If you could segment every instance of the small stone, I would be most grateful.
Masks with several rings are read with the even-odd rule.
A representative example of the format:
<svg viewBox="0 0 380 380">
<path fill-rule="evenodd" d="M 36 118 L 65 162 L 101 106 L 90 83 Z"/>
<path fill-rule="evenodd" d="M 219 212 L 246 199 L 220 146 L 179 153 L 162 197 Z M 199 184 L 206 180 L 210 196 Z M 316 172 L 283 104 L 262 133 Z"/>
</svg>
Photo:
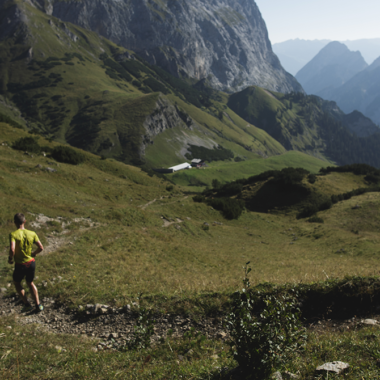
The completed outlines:
<svg viewBox="0 0 380 380">
<path fill-rule="evenodd" d="M 38 168 L 42 168 L 42 165 L 39 164 L 35 167 Z"/>
<path fill-rule="evenodd" d="M 283 378 L 287 380 L 292 379 L 297 379 L 298 377 L 298 376 L 288 371 L 285 371 Z"/>
<path fill-rule="evenodd" d="M 95 353 L 99 351 L 98 350 L 97 347 L 93 347 L 92 346 L 91 351 Z"/>
<path fill-rule="evenodd" d="M 6 329 L 11 330 L 12 328 L 12 326 L 7 326 Z"/>
<path fill-rule="evenodd" d="M 333 372 L 339 374 L 343 371 L 349 368 L 349 364 L 339 361 L 333 361 L 335 362 L 326 363 L 321 366 L 317 367 L 316 371 L 322 371 Z"/>
<path fill-rule="evenodd" d="M 0 288 L 0 293 L 6 293 L 7 291 L 7 289 L 5 288 Z"/>
<path fill-rule="evenodd" d="M 219 359 L 219 356 L 215 354 L 216 355 L 212 355 L 211 358 L 211 359 L 215 360 Z"/>
<path fill-rule="evenodd" d="M 9 289 L 11 287 L 11 283 L 8 283 L 7 286 Z"/>
<path fill-rule="evenodd" d="M 49 167 L 45 167 L 47 168 L 45 170 L 52 173 L 57 172 L 57 170 Z"/>
<path fill-rule="evenodd" d="M 378 322 L 376 320 L 372 319 L 365 319 L 360 322 L 364 325 L 367 325 L 374 326 L 378 324 Z"/>
<path fill-rule="evenodd" d="M 280 372 L 276 372 L 272 375 L 272 379 L 275 380 L 283 380 L 283 378 Z"/>
<path fill-rule="evenodd" d="M 108 338 L 109 339 L 114 339 L 114 340 L 118 339 L 119 335 L 118 333 L 111 333 Z"/>
<path fill-rule="evenodd" d="M 60 346 L 55 346 L 55 348 L 58 352 L 59 353 L 63 352 L 62 351 L 62 347 Z"/>
</svg>

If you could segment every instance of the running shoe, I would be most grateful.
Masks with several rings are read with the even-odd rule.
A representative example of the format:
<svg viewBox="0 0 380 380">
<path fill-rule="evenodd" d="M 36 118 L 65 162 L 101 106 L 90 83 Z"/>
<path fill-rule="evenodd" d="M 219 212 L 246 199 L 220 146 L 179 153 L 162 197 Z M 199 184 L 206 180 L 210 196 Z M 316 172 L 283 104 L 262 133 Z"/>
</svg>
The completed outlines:
<svg viewBox="0 0 380 380">
<path fill-rule="evenodd" d="M 36 308 L 38 312 L 42 312 L 44 309 L 43 305 L 41 304 L 39 304 L 39 306 L 38 304 Z"/>
<path fill-rule="evenodd" d="M 25 304 L 21 311 L 21 312 L 25 313 L 23 312 L 28 312 L 32 310 L 33 310 L 33 306 L 30 304 L 26 305 Z"/>
</svg>

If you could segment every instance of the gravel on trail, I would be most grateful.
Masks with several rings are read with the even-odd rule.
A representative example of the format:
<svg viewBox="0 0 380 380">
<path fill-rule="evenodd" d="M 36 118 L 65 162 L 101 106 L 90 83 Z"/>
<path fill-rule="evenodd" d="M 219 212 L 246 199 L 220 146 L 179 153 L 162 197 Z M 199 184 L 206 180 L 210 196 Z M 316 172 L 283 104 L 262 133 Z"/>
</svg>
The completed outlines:
<svg viewBox="0 0 380 380">
<path fill-rule="evenodd" d="M 26 313 L 20 313 L 23 305 L 16 295 L 5 297 L 0 297 L 0 318 L 6 316 L 15 316 L 18 323 L 22 325 L 36 324 L 50 332 L 57 333 L 79 335 L 85 335 L 101 342 L 100 347 L 117 349 L 124 347 L 133 336 L 134 330 L 139 314 L 131 309 L 129 304 L 122 308 L 117 308 L 104 305 L 85 305 L 78 310 L 74 310 L 58 304 L 51 297 L 40 300 L 44 306 L 44 312 L 33 311 Z M 170 335 L 174 337 L 180 337 L 190 330 L 195 334 L 199 333 L 211 339 L 227 339 L 227 335 L 222 326 L 222 318 L 205 318 L 201 317 L 195 321 L 187 317 L 175 315 L 163 314 L 165 315 L 154 315 L 154 334 L 151 339 L 153 343 Z"/>
<path fill-rule="evenodd" d="M 0 318 L 7 316 L 15 316 L 18 323 L 22 325 L 36 324 L 49 331 L 55 333 L 78 335 L 85 335 L 98 341 L 98 349 L 119 349 L 125 346 L 134 335 L 134 330 L 139 314 L 128 305 L 122 308 L 118 308 L 100 304 L 92 305 L 84 305 L 75 310 L 56 303 L 52 298 L 43 298 L 44 312 L 33 311 L 21 314 L 22 304 L 18 297 L 14 294 L 10 296 L 0 297 Z M 226 340 L 230 337 L 223 327 L 223 317 L 208 317 L 200 316 L 196 320 L 185 316 L 169 314 L 153 315 L 154 323 L 154 334 L 151 339 L 153 344 L 170 335 L 175 338 L 179 338 L 189 331 L 203 335 L 210 339 Z M 316 319 L 305 324 L 306 330 L 322 334 L 328 331 L 349 331 L 368 325 L 380 324 L 380 314 L 367 319 L 354 317 L 344 320 Z"/>
</svg>

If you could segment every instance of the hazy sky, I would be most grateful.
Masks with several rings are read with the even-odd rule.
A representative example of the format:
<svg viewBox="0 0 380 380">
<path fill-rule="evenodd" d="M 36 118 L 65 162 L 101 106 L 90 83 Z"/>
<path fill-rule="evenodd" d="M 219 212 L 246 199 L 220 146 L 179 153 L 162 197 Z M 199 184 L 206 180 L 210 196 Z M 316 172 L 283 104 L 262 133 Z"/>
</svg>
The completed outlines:
<svg viewBox="0 0 380 380">
<path fill-rule="evenodd" d="M 317 39 L 344 40 L 355 40 L 365 38 L 380 38 L 380 0 L 255 0 L 260 10 L 267 25 L 270 41 L 274 43 L 296 38 L 312 40 Z"/>
</svg>

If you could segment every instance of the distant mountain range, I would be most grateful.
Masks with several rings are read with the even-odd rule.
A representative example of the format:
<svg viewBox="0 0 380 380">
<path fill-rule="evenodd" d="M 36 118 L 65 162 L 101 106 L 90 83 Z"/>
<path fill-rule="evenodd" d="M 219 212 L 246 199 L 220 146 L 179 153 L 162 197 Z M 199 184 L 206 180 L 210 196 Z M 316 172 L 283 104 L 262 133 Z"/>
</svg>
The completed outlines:
<svg viewBox="0 0 380 380">
<path fill-rule="evenodd" d="M 334 90 L 341 86 L 358 73 L 368 67 L 360 52 L 352 52 L 342 43 L 335 41 L 328 44 L 309 62 L 297 73 L 296 78 L 303 87 L 306 93 L 317 95 L 325 99 L 331 99 Z"/>
<path fill-rule="evenodd" d="M 324 99 L 334 101 L 344 112 L 350 113 L 354 111 L 359 111 L 372 120 L 375 124 L 380 124 L 380 57 L 373 62 L 369 67 L 359 51 L 355 52 L 351 51 L 342 43 L 335 41 L 328 44 L 297 73 L 296 77 L 303 87 L 307 94 L 311 94 L 319 96 Z M 359 135 L 374 128 L 365 128 L 359 123 L 361 126 Z"/>
<path fill-rule="evenodd" d="M 308 40 L 296 39 L 274 44 L 272 44 L 273 50 L 280 60 L 283 67 L 290 73 L 295 76 L 301 68 L 307 64 L 318 52 L 328 44 L 332 40 Z M 374 39 L 363 39 L 351 41 L 339 41 L 344 44 L 352 51 L 360 51 L 364 59 L 368 64 L 372 64 L 374 60 L 380 56 L 380 38 Z"/>
<path fill-rule="evenodd" d="M 361 112 L 368 117 L 372 119 L 375 123 L 380 124 L 380 57 L 364 70 L 358 73 L 340 87 L 334 90 L 333 93 L 329 96 L 330 100 L 334 100 L 344 112 L 350 112 L 357 110 Z"/>
</svg>

